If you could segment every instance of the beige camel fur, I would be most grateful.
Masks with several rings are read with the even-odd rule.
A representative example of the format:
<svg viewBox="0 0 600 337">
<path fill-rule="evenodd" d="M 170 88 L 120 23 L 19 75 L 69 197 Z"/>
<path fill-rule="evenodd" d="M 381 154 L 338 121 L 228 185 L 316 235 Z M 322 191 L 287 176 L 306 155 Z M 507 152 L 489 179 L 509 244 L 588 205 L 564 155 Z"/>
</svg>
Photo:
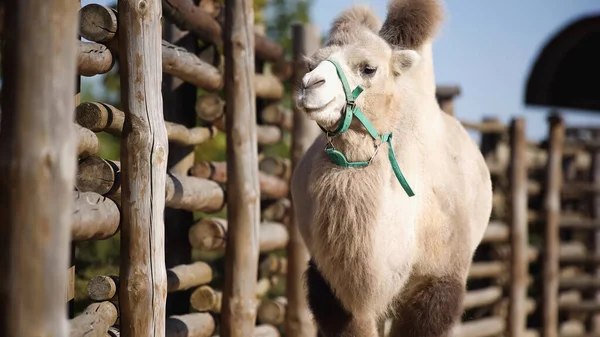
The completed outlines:
<svg viewBox="0 0 600 337">
<path fill-rule="evenodd" d="M 385 22 L 381 23 L 367 6 L 355 6 L 340 14 L 334 22 L 327 44 L 307 59 L 308 70 L 297 93 L 296 103 L 310 118 L 327 130 L 334 130 L 340 120 L 346 103 L 342 85 L 333 64 L 323 60 L 332 59 L 340 64 L 352 89 L 359 85 L 365 89 L 355 103 L 380 133 L 393 132 L 393 145 L 399 165 L 416 196 L 411 197 L 402 189 L 392 170 L 387 154 L 387 144 L 383 144 L 370 165 L 364 168 L 343 168 L 332 163 L 323 150 L 327 142 L 325 135 L 319 136 L 301 160 L 292 177 L 292 194 L 296 220 L 312 258 L 306 277 L 309 304 L 322 333 L 328 337 L 375 337 L 377 321 L 390 314 L 395 314 L 392 336 L 436 337 L 445 336 L 459 317 L 468 273 L 474 251 L 480 242 L 489 220 L 492 204 L 492 189 L 489 171 L 477 146 L 457 120 L 442 112 L 436 101 L 431 43 L 442 18 L 441 5 L 435 0 L 391 0 Z M 351 161 L 368 160 L 374 153 L 374 141 L 355 117 L 348 131 L 333 139 L 333 145 Z"/>
</svg>

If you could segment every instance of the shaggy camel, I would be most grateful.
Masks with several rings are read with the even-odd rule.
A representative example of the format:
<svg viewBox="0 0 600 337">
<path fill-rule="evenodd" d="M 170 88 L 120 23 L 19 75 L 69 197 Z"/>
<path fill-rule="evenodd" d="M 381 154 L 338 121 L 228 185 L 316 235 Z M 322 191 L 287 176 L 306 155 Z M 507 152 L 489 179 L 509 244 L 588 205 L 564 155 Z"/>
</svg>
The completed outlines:
<svg viewBox="0 0 600 337">
<path fill-rule="evenodd" d="M 391 336 L 414 337 L 446 337 L 460 317 L 467 276 L 475 249 L 481 241 L 491 213 L 492 193 L 490 174 L 479 148 L 456 119 L 442 112 L 436 101 L 431 43 L 443 16 L 441 5 L 435 0 L 392 0 L 383 25 L 368 7 L 355 6 L 345 11 L 335 20 L 326 45 L 307 59 L 308 69 L 296 94 L 296 104 L 325 131 L 315 141 L 299 163 L 292 179 L 292 196 L 295 209 L 295 218 L 311 256 L 305 280 L 309 305 L 321 333 L 328 337 L 377 337 L 377 322 L 390 315 L 394 317 Z"/>
</svg>

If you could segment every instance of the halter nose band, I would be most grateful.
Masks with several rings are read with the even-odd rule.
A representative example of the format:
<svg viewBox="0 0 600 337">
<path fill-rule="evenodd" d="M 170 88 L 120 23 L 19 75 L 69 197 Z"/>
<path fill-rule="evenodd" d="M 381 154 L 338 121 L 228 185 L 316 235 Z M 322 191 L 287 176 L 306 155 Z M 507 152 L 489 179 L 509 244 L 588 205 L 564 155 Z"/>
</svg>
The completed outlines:
<svg viewBox="0 0 600 337">
<path fill-rule="evenodd" d="M 363 87 L 357 86 L 354 90 L 350 90 L 349 84 L 341 67 L 335 60 L 327 59 L 327 61 L 333 64 L 335 68 L 344 90 L 346 101 L 343 118 L 336 129 L 332 132 L 325 129 L 321 125 L 317 124 L 327 135 L 328 141 L 325 151 L 333 163 L 339 166 L 357 168 L 365 167 L 371 164 L 373 159 L 377 153 L 381 144 L 387 141 L 388 145 L 388 156 L 393 170 L 399 182 L 409 197 L 415 196 L 413 192 L 401 171 L 397 162 L 393 149 L 391 141 L 392 137 L 392 133 L 388 133 L 381 135 L 373 126 L 360 109 L 356 106 L 355 101 L 359 95 L 363 92 Z M 348 130 L 354 116 L 356 117 L 371 136 L 375 143 L 375 149 L 371 158 L 367 161 L 349 162 L 344 154 L 334 148 L 331 139 L 332 136 L 337 136 Z"/>
</svg>

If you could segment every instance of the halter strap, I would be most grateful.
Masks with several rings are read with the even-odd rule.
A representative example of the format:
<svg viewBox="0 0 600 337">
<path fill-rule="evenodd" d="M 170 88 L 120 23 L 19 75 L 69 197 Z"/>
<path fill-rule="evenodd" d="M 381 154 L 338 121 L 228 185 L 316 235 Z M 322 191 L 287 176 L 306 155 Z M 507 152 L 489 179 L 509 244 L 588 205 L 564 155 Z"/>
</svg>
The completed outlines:
<svg viewBox="0 0 600 337">
<path fill-rule="evenodd" d="M 395 156 L 392 144 L 392 133 L 387 133 L 382 135 L 377 131 L 355 103 L 356 98 L 363 92 L 363 88 L 359 86 L 351 91 L 347 80 L 339 64 L 335 60 L 326 60 L 333 64 L 336 70 L 343 87 L 346 99 L 346 104 L 344 110 L 344 115 L 342 120 L 334 131 L 329 131 L 318 124 L 322 131 L 325 132 L 328 138 L 338 136 L 349 129 L 353 117 L 356 117 L 374 140 L 380 140 L 381 142 L 375 145 L 375 149 L 371 158 L 367 161 L 349 162 L 343 154 L 335 149 L 330 140 L 325 150 L 332 162 L 339 166 L 356 168 L 365 167 L 369 165 L 377 153 L 381 144 L 387 141 L 388 145 L 388 157 L 394 173 L 399 182 L 409 197 L 414 196 L 414 193 L 401 171 Z"/>
</svg>

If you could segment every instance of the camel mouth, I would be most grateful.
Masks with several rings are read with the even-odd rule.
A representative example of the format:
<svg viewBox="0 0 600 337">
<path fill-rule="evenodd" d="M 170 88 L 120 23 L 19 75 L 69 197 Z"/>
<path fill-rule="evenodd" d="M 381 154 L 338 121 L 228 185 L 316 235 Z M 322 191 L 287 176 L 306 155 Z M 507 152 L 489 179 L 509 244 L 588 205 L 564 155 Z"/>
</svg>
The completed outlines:
<svg viewBox="0 0 600 337">
<path fill-rule="evenodd" d="M 335 100 L 335 98 L 333 98 L 325 104 L 320 106 L 312 106 L 308 105 L 302 100 L 299 105 L 299 109 L 300 108 L 308 115 L 313 115 L 316 113 L 323 111 L 333 104 Z"/>
</svg>

